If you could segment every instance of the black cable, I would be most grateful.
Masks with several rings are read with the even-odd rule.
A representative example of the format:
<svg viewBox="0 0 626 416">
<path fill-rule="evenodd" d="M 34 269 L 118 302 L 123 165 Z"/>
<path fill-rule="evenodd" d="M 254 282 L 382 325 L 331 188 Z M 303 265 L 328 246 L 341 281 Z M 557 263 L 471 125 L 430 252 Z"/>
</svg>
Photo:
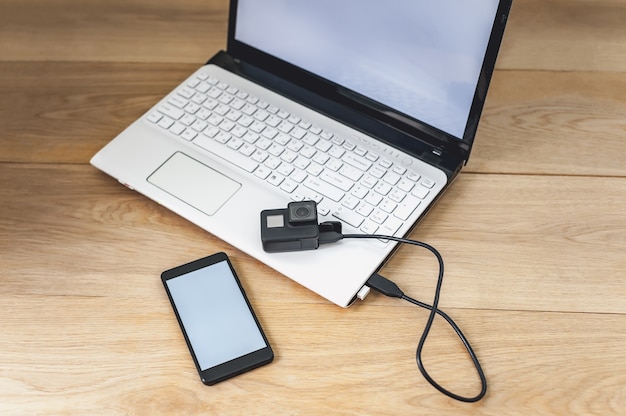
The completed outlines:
<svg viewBox="0 0 626 416">
<path fill-rule="evenodd" d="M 420 307 L 430 310 L 429 316 L 423 332 L 419 341 L 416 352 L 416 360 L 418 368 L 426 380 L 440 392 L 456 400 L 464 402 L 476 402 L 482 399 L 487 391 L 487 383 L 486 378 L 479 361 L 469 342 L 456 323 L 446 314 L 438 308 L 440 293 L 443 281 L 444 271 L 444 263 L 441 254 L 433 247 L 428 244 L 414 240 L 382 235 L 354 234 L 345 234 L 342 238 L 360 238 L 388 240 L 419 246 L 425 248 L 435 255 L 439 264 L 439 271 L 435 294 L 432 306 L 416 300 L 405 295 L 402 291 L 396 284 L 377 273 L 370 277 L 366 283 L 367 286 L 378 291 L 386 296 L 400 298 Z M 464 397 L 451 392 L 440 385 L 431 377 L 425 368 L 422 361 L 422 350 L 433 323 L 436 314 L 438 314 L 446 320 L 454 330 L 464 345 L 475 367 L 481 381 L 481 390 L 479 394 L 473 397 Z"/>
</svg>

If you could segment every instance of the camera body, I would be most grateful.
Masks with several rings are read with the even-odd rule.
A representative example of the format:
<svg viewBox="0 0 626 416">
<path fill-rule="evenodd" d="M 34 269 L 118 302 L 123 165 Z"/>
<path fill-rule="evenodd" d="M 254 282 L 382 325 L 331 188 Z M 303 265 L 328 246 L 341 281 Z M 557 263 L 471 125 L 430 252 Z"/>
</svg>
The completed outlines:
<svg viewBox="0 0 626 416">
<path fill-rule="evenodd" d="M 285 252 L 290 251 L 313 250 L 318 248 L 320 243 L 335 241 L 341 234 L 341 224 L 337 222 L 326 222 L 318 225 L 317 208 L 315 201 L 299 201 L 289 203 L 286 209 L 279 209 L 265 210 L 261 212 L 261 237 L 263 248 L 266 252 Z"/>
</svg>

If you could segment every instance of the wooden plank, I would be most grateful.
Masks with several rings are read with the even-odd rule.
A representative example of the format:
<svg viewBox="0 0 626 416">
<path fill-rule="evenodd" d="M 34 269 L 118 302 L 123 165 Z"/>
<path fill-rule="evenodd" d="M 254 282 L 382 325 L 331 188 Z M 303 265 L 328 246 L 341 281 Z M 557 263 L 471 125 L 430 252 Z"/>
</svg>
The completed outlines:
<svg viewBox="0 0 626 416">
<path fill-rule="evenodd" d="M 559 71 L 626 71 L 626 2 L 622 0 L 514 0 L 506 35 L 497 66 L 502 69 L 552 70 Z"/>
<path fill-rule="evenodd" d="M 626 176 L 626 148 L 624 137 L 626 130 L 626 78 L 623 73 L 595 72 L 497 71 L 494 77 L 467 170 L 474 172 L 505 173 L 532 173 L 537 174 Z"/>
<path fill-rule="evenodd" d="M 0 2 L 0 55 L 4 61 L 98 61 L 203 63 L 218 50 L 226 48 L 228 0 L 179 0 L 175 2 L 159 2 L 140 0 L 116 0 L 92 2 L 86 8 L 81 0 L 18 0 Z"/>
<path fill-rule="evenodd" d="M 138 64 L 45 62 L 25 63 L 0 62 L 0 117 L 3 121 L 3 128 L 0 134 L 0 159 L 6 161 L 46 163 L 87 163 L 95 153 L 200 66 L 193 64 Z"/>
<path fill-rule="evenodd" d="M 274 363 L 211 388 L 201 385 L 164 293 L 158 289 L 156 276 L 153 290 L 125 296 L 32 295 L 0 298 L 0 309 L 11 312 L 2 315 L 3 336 L 0 340 L 0 365 L 2 370 L 0 411 L 4 414 L 178 414 L 351 414 L 388 415 L 390 410 L 395 414 L 423 414 L 456 415 L 463 413 L 526 415 L 601 414 L 618 416 L 626 404 L 623 347 L 626 340 L 626 316 L 607 315 L 476 310 L 448 310 L 466 332 L 484 366 L 489 384 L 488 396 L 477 405 L 454 402 L 435 391 L 420 375 L 414 360 L 415 347 L 427 314 L 396 300 L 381 298 L 350 311 L 320 305 L 290 304 L 268 298 L 254 300 L 256 308 L 277 354 Z M 479 387 L 471 366 L 451 331 L 438 321 L 424 350 L 424 360 L 432 376 L 456 392 L 472 396 Z M 108 285 L 122 285 L 132 291 L 145 275 L 121 282 L 111 274 Z"/>
</svg>

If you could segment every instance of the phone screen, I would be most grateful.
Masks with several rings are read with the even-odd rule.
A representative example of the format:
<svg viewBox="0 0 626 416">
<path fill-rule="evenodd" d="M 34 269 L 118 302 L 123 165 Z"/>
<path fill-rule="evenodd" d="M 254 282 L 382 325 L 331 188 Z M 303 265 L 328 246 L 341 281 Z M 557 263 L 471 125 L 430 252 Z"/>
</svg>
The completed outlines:
<svg viewBox="0 0 626 416">
<path fill-rule="evenodd" d="M 219 253 L 164 272 L 162 278 L 189 348 L 204 384 L 212 384 L 271 361 L 273 353 L 230 262 L 224 253 Z"/>
</svg>

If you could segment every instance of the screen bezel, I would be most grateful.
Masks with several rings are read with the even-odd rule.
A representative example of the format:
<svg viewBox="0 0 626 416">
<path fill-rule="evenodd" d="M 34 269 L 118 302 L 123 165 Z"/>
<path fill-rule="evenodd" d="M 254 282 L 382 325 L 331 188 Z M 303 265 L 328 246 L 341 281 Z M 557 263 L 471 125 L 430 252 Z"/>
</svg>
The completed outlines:
<svg viewBox="0 0 626 416">
<path fill-rule="evenodd" d="M 320 77 L 289 63 L 261 51 L 236 39 L 236 21 L 238 1 L 232 0 L 230 8 L 227 51 L 234 59 L 256 67 L 282 78 L 288 82 L 322 97 L 322 102 L 329 102 L 337 103 L 344 108 L 356 109 L 363 114 L 363 121 L 356 120 L 352 127 L 373 135 L 393 146 L 403 149 L 414 147 L 421 148 L 406 142 L 407 138 L 417 139 L 427 144 L 439 154 L 447 151 L 459 153 L 455 158 L 467 163 L 477 130 L 499 49 L 510 10 L 512 0 L 500 0 L 473 99 L 469 115 L 462 139 L 458 138 L 421 121 L 396 111 L 386 106 Z M 389 134 L 379 138 L 374 132 L 368 130 L 372 119 L 405 135 L 396 139 L 389 139 Z M 337 119 L 343 120 L 342 114 L 336 114 L 337 108 L 314 108 L 319 111 Z"/>
<path fill-rule="evenodd" d="M 245 372 L 269 363 L 274 359 L 273 351 L 238 277 L 226 253 L 220 252 L 174 268 L 166 271 L 161 274 L 163 284 L 181 330 L 202 382 L 207 385 L 212 385 Z M 177 308 L 176 303 L 170 292 L 167 281 L 216 264 L 222 262 L 226 262 L 243 298 L 260 334 L 266 346 L 258 350 L 203 370 L 200 365 Z"/>
</svg>

